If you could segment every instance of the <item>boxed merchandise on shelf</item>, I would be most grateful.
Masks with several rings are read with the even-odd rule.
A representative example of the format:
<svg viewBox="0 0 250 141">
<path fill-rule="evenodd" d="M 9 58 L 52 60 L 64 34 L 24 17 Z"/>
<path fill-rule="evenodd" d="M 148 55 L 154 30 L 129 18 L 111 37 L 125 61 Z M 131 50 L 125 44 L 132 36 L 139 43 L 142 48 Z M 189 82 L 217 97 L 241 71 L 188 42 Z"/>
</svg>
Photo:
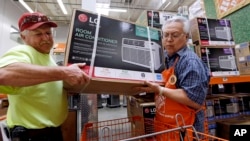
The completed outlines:
<svg viewBox="0 0 250 141">
<path fill-rule="evenodd" d="M 202 17 L 197 17 L 192 19 L 191 20 L 191 33 L 192 39 L 194 44 L 199 45 L 233 45 L 235 44 L 234 41 L 232 33 L 232 28 L 230 20 L 226 19 L 213 19 Z"/>
<path fill-rule="evenodd" d="M 206 102 L 207 113 L 207 117 L 206 117 L 209 122 L 212 121 L 216 121 L 218 120 L 231 118 L 240 116 L 239 103 L 239 101 L 237 97 L 229 96 L 226 95 L 228 94 L 219 94 L 221 95 L 209 96 L 207 97 Z"/>
<path fill-rule="evenodd" d="M 250 101 L 250 95 L 248 94 L 245 95 L 241 94 L 242 95 L 238 95 L 239 100 L 239 104 L 240 112 L 242 115 L 250 115 L 250 103 L 249 105 Z"/>
<path fill-rule="evenodd" d="M 228 97 L 237 99 L 238 102 L 239 112 L 240 115 L 250 115 L 250 94 L 242 93 L 236 93 L 236 94 L 225 96 Z"/>
<path fill-rule="evenodd" d="M 142 86 L 144 80 L 153 81 L 162 84 L 163 80 L 161 73 L 164 68 L 161 40 L 161 32 L 159 29 L 137 25 L 133 23 L 122 21 L 98 14 L 82 10 L 74 10 L 70 27 L 65 56 L 65 65 L 69 65 L 75 63 L 81 63 L 86 62 L 86 66 L 82 69 L 92 78 L 89 84 L 80 91 L 84 93 L 97 93 L 120 94 L 126 95 L 133 94 L 132 87 L 137 86 Z"/>
<path fill-rule="evenodd" d="M 231 75 L 236 76 L 234 75 L 239 75 L 239 73 L 236 61 L 235 55 L 235 51 L 234 46 L 196 46 L 195 49 L 197 54 L 208 67 L 210 70 L 212 76 L 227 76 Z"/>
<path fill-rule="evenodd" d="M 250 55 L 250 42 L 244 42 L 242 43 L 236 44 L 235 47 L 236 56 L 243 57 L 241 56 L 246 56 Z"/>
<path fill-rule="evenodd" d="M 136 24 L 144 25 L 145 26 L 149 26 L 161 29 L 162 25 L 164 22 L 165 21 L 170 18 L 177 14 L 177 13 L 172 12 L 156 11 L 148 10 L 144 10 L 139 17 L 136 22 Z"/>
<path fill-rule="evenodd" d="M 207 96 L 205 104 L 206 104 L 206 117 L 208 121 L 208 122 L 221 121 L 219 120 L 229 119 L 242 116 L 243 115 L 248 116 L 246 115 L 250 115 L 250 104 L 249 106 L 250 100 L 250 94 L 242 93 L 237 93 L 233 94 L 221 94 L 209 95 Z"/>
<path fill-rule="evenodd" d="M 244 43 L 237 44 L 235 47 L 236 56 L 236 60 L 238 65 L 240 74 L 245 75 L 246 75 L 250 74 L 250 42 L 242 42 Z"/>
</svg>

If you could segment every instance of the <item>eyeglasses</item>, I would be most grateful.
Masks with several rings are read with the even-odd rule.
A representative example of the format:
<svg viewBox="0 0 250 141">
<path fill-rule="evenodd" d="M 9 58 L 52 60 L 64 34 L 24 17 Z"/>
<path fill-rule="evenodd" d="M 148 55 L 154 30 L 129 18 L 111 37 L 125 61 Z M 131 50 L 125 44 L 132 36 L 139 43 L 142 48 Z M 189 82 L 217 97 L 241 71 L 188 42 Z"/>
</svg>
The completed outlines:
<svg viewBox="0 0 250 141">
<path fill-rule="evenodd" d="M 181 33 L 177 32 L 170 33 L 164 32 L 163 35 L 163 37 L 167 39 L 168 38 L 176 39 L 180 37 L 182 36 L 180 35 L 185 35 L 185 33 Z"/>
<path fill-rule="evenodd" d="M 51 20 L 46 16 L 32 15 L 31 16 L 27 16 L 25 17 L 20 25 L 21 28 L 24 24 L 31 23 L 46 22 Z"/>
</svg>

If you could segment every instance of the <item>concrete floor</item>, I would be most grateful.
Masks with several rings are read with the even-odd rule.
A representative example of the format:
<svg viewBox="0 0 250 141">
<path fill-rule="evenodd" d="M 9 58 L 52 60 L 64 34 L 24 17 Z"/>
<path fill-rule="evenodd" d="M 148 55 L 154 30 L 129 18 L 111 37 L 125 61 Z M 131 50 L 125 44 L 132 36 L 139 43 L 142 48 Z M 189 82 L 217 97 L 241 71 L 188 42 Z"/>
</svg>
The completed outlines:
<svg viewBox="0 0 250 141">
<path fill-rule="evenodd" d="M 103 103 L 103 108 L 99 108 L 98 111 L 98 121 L 113 120 L 113 119 L 126 118 L 127 116 L 127 109 L 126 105 L 124 108 L 123 103 L 120 104 L 120 106 L 114 107 L 110 108 L 112 107 L 108 107 L 106 103 Z"/>
</svg>

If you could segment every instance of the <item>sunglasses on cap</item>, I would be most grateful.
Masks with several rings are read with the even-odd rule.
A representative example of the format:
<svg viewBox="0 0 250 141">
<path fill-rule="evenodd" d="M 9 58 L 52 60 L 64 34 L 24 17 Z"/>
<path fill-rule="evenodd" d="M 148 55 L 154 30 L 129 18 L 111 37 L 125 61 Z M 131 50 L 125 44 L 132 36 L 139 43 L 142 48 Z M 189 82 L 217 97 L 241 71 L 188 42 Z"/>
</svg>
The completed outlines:
<svg viewBox="0 0 250 141">
<path fill-rule="evenodd" d="M 25 17 L 20 25 L 21 28 L 24 24 L 31 23 L 46 22 L 50 21 L 50 19 L 46 16 L 42 15 L 44 16 L 34 15 L 30 15 L 32 16 L 27 16 Z"/>
</svg>

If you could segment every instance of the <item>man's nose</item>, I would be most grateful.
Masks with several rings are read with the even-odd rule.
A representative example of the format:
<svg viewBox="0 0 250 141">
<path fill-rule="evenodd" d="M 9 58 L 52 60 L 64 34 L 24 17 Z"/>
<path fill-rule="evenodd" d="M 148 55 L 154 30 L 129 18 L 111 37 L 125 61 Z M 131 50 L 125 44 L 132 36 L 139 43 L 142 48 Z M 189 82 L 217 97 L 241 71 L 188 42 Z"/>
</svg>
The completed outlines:
<svg viewBox="0 0 250 141">
<path fill-rule="evenodd" d="M 173 40 L 173 36 L 170 34 L 169 36 L 165 37 L 167 41 L 172 41 Z"/>
<path fill-rule="evenodd" d="M 41 35 L 42 39 L 47 40 L 50 38 L 51 38 L 51 34 L 45 33 L 44 33 Z"/>
</svg>

